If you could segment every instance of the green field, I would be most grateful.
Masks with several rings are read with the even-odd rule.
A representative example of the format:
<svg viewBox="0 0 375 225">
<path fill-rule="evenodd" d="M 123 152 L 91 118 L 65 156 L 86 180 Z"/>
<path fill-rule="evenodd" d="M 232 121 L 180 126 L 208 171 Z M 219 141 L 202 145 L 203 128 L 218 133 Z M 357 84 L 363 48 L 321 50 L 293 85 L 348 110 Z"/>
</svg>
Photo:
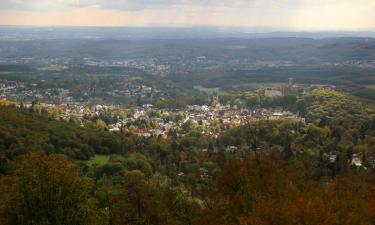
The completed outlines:
<svg viewBox="0 0 375 225">
<path fill-rule="evenodd" d="M 109 155 L 95 155 L 94 157 L 87 161 L 84 162 L 89 166 L 91 166 L 95 164 L 99 165 L 103 165 L 107 163 L 109 160 L 111 156 Z"/>
<path fill-rule="evenodd" d="M 206 92 L 208 94 L 223 94 L 223 92 L 218 88 L 206 88 L 202 86 L 194 86 L 194 89 L 204 92 Z"/>
<path fill-rule="evenodd" d="M 37 69 L 40 71 L 57 71 L 59 72 L 69 69 L 69 67 L 64 65 L 59 65 L 55 64 L 57 65 L 49 65 L 45 67 L 41 67 Z"/>
<path fill-rule="evenodd" d="M 371 85 L 364 85 L 366 88 L 375 89 L 375 85 L 373 84 Z"/>
</svg>

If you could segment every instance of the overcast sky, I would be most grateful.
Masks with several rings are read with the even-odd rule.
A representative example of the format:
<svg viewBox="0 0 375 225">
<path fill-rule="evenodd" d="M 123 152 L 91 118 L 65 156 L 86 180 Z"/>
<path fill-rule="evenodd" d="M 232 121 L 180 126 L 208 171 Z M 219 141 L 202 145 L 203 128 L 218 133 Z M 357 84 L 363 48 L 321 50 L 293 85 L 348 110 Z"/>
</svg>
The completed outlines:
<svg viewBox="0 0 375 225">
<path fill-rule="evenodd" d="M 180 26 L 203 25 L 234 26 L 286 28 L 322 30 L 339 30 L 368 29 L 375 28 L 375 0 L 227 0 L 223 1 L 215 0 L 0 0 L 0 24 L 7 25 L 58 25 L 91 26 Z"/>
</svg>

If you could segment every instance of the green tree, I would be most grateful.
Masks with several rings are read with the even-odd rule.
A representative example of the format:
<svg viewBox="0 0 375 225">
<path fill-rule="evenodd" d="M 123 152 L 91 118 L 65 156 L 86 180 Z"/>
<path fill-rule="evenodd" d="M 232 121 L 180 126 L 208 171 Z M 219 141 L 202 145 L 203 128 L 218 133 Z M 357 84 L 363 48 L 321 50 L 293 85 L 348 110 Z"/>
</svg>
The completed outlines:
<svg viewBox="0 0 375 225">
<path fill-rule="evenodd" d="M 55 155 L 48 156 L 41 153 L 34 154 L 20 157 L 15 161 L 11 175 L 0 179 L 0 199 L 6 199 L 1 203 L 0 212 L 0 224 L 8 225 L 68 225 L 66 224 L 79 225 L 106 224 L 104 218 L 104 214 L 96 208 L 95 202 L 90 197 L 89 191 L 93 187 L 88 179 L 81 177 L 76 167 L 59 156 Z"/>
</svg>

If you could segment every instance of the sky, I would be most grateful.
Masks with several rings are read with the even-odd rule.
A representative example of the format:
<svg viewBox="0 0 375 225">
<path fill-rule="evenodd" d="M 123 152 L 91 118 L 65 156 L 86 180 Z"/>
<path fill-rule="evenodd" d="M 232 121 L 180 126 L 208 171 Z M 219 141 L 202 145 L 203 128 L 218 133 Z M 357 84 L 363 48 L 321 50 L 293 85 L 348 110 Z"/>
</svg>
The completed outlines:
<svg viewBox="0 0 375 225">
<path fill-rule="evenodd" d="M 166 27 L 195 26 L 209 26 L 263 27 L 318 30 L 359 30 L 375 28 L 375 0 L 227 0 L 223 1 L 215 0 L 0 0 L 0 25 L 69 26 L 161 26 Z"/>
</svg>

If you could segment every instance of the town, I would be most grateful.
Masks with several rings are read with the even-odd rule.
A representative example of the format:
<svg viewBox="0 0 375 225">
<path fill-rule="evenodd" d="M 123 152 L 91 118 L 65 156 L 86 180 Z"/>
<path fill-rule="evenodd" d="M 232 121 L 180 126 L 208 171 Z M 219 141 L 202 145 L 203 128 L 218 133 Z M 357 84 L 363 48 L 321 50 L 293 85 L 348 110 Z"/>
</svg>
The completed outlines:
<svg viewBox="0 0 375 225">
<path fill-rule="evenodd" d="M 167 137 L 171 135 L 178 136 L 182 136 L 188 132 L 191 126 L 198 130 L 204 135 L 215 138 L 223 131 L 230 128 L 245 125 L 250 121 L 263 120 L 275 120 L 287 118 L 304 121 L 304 119 L 293 113 L 280 107 L 260 108 L 262 107 L 249 107 L 228 103 L 224 105 L 220 103 L 219 97 L 214 97 L 210 105 L 187 105 L 183 108 L 158 108 L 151 104 L 144 104 L 137 106 L 126 107 L 122 105 L 108 104 L 98 104 L 75 100 L 69 90 L 61 88 L 38 88 L 36 84 L 25 84 L 24 82 L 0 80 L 0 97 L 3 101 L 12 100 L 20 107 L 40 113 L 44 113 L 51 117 L 58 120 L 73 121 L 82 126 L 92 123 L 110 132 L 131 132 L 144 137 L 158 136 Z M 153 94 L 160 94 L 159 90 L 143 85 L 136 86 L 132 85 L 128 85 L 126 90 L 121 91 L 117 90 L 108 91 L 108 94 L 132 97 L 147 97 Z M 268 88 L 263 91 L 266 97 L 279 97 L 283 94 L 279 91 Z"/>
<path fill-rule="evenodd" d="M 163 97 L 164 93 L 156 88 L 141 84 L 126 83 L 123 81 L 118 81 L 116 85 L 113 89 L 105 89 L 95 86 L 82 90 L 77 94 L 66 88 L 58 87 L 51 87 L 46 80 L 40 80 L 37 82 L 26 82 L 0 79 L 0 99 L 9 99 L 21 102 L 31 102 L 37 99 L 40 102 L 59 105 L 81 105 L 88 101 L 88 99 L 97 95 L 104 95 L 110 98 L 115 98 L 120 97 L 129 99 L 138 97 L 141 98 L 153 99 L 154 98 Z"/>
</svg>

